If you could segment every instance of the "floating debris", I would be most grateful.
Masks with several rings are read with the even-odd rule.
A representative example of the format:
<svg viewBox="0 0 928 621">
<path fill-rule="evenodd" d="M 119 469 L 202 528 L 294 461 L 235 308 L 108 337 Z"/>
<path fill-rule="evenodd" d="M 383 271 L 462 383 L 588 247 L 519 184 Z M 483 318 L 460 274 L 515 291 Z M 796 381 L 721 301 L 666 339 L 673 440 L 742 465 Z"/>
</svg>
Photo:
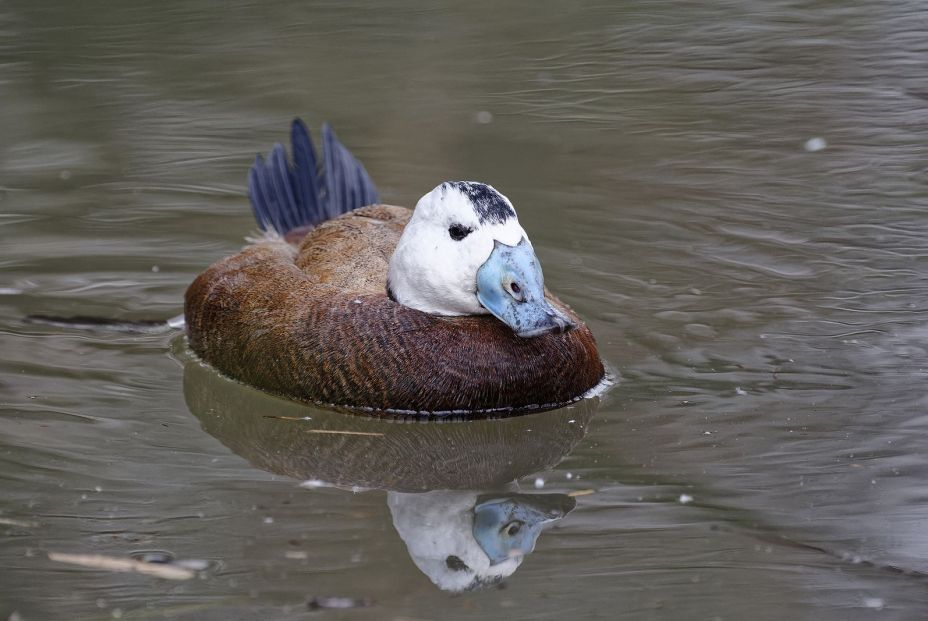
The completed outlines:
<svg viewBox="0 0 928 621">
<path fill-rule="evenodd" d="M 186 580 L 197 576 L 195 571 L 169 563 L 153 563 L 127 558 L 113 557 L 97 555 L 72 554 L 53 552 L 48 552 L 48 558 L 52 561 L 76 565 L 89 568 L 124 573 L 138 573 L 171 580 Z"/>
<path fill-rule="evenodd" d="M 304 432 L 311 433 L 326 434 L 347 435 L 370 436 L 377 436 L 381 437 L 386 434 L 379 432 L 365 432 L 341 430 L 308 429 Z"/>
<path fill-rule="evenodd" d="M 536 478 L 534 482 L 534 486 L 536 489 L 540 489 L 544 488 L 545 484 L 545 480 L 543 478 L 539 477 L 537 478 Z"/>
<path fill-rule="evenodd" d="M 694 499 L 693 496 L 686 494 L 681 494 L 678 499 L 679 504 L 687 504 L 693 502 Z"/>
<path fill-rule="evenodd" d="M 370 436 L 379 437 L 386 435 L 381 432 L 368 432 L 344 430 L 314 429 L 305 429 L 306 433 L 345 435 Z M 268 415 L 263 418 L 300 422 L 311 421 L 312 417 L 295 417 Z"/>
<path fill-rule="evenodd" d="M 298 421 L 308 421 L 313 419 L 309 416 L 301 417 L 279 416 L 273 415 L 267 415 L 263 417 L 266 418 L 279 420 Z"/>
<path fill-rule="evenodd" d="M 584 489 L 576 490 L 571 491 L 566 494 L 569 497 L 576 497 L 589 495 L 594 494 L 596 490 L 589 488 Z"/>
<path fill-rule="evenodd" d="M 345 609 L 369 607 L 373 605 L 373 601 L 369 598 L 333 597 L 314 597 L 307 603 L 307 607 L 311 610 L 330 609 Z"/>
</svg>

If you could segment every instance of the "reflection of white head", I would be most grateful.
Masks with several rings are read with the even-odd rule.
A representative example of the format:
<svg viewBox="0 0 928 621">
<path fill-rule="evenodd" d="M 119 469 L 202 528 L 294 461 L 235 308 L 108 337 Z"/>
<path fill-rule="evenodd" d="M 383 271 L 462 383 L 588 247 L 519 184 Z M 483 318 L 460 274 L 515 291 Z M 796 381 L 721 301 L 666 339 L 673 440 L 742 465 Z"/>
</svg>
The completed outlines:
<svg viewBox="0 0 928 621">
<path fill-rule="evenodd" d="M 424 493 L 388 492 L 388 505 L 392 514 L 394 527 L 404 541 L 415 564 L 439 588 L 446 591 L 458 592 L 496 583 L 512 574 L 522 562 L 523 556 L 513 556 L 495 565 L 474 538 L 474 508 L 479 494 L 469 491 L 435 491 Z"/>
</svg>

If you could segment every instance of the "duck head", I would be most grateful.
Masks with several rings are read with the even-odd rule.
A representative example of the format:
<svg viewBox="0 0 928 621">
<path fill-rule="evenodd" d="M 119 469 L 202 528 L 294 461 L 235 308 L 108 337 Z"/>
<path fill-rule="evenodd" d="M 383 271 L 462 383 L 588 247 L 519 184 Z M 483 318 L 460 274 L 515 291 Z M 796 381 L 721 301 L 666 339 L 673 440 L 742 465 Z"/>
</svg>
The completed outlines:
<svg viewBox="0 0 928 621">
<path fill-rule="evenodd" d="M 511 202 L 489 185 L 476 182 L 444 182 L 420 199 L 390 261 L 388 277 L 388 295 L 398 303 L 431 314 L 449 316 L 492 314 L 511 328 L 517 336 L 528 338 L 551 332 L 565 332 L 575 327 L 574 323 L 545 299 L 542 269 L 527 235 L 519 223 Z"/>
</svg>

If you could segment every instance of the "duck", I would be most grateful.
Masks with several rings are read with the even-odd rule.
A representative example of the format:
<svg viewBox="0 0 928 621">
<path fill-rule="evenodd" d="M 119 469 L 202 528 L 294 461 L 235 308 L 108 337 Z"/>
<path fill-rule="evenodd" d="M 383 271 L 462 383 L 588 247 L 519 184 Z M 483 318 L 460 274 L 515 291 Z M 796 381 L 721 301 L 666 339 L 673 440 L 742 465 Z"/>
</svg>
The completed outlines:
<svg viewBox="0 0 928 621">
<path fill-rule="evenodd" d="M 508 415 L 560 407 L 585 397 L 604 382 L 606 374 L 593 334 L 575 312 L 546 289 L 540 262 L 510 200 L 489 184 L 473 181 L 444 181 L 421 197 L 414 209 L 380 203 L 376 187 L 364 167 L 339 140 L 328 123 L 322 126 L 322 157 L 318 157 L 307 126 L 298 118 L 291 123 L 291 158 L 278 142 L 265 157 L 258 154 L 248 176 L 248 195 L 260 232 L 238 253 L 218 260 L 195 278 L 184 295 L 184 321 L 189 347 L 200 359 L 227 376 L 284 398 L 355 412 L 432 417 Z"/>
</svg>

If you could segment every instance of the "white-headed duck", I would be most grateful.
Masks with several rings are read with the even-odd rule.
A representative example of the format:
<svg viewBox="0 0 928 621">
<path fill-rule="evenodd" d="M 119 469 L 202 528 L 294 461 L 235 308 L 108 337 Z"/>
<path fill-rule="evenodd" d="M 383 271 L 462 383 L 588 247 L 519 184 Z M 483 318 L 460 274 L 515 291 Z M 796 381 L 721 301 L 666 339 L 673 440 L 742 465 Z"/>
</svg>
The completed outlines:
<svg viewBox="0 0 928 621">
<path fill-rule="evenodd" d="M 199 356 L 225 374 L 272 393 L 314 403 L 377 412 L 412 412 L 437 416 L 450 413 L 513 413 L 556 407 L 578 399 L 603 381 L 604 370 L 591 332 L 569 308 L 545 291 L 540 263 L 510 201 L 490 185 L 468 181 L 444 182 L 423 196 L 413 210 L 378 203 L 376 189 L 362 165 L 339 142 L 330 128 L 323 125 L 323 160 L 320 165 L 305 125 L 297 119 L 292 126 L 293 163 L 288 163 L 284 147 L 276 144 L 266 160 L 258 156 L 249 177 L 249 194 L 255 216 L 265 234 L 237 254 L 218 261 L 195 279 L 186 292 L 185 317 L 190 346 Z"/>
</svg>

